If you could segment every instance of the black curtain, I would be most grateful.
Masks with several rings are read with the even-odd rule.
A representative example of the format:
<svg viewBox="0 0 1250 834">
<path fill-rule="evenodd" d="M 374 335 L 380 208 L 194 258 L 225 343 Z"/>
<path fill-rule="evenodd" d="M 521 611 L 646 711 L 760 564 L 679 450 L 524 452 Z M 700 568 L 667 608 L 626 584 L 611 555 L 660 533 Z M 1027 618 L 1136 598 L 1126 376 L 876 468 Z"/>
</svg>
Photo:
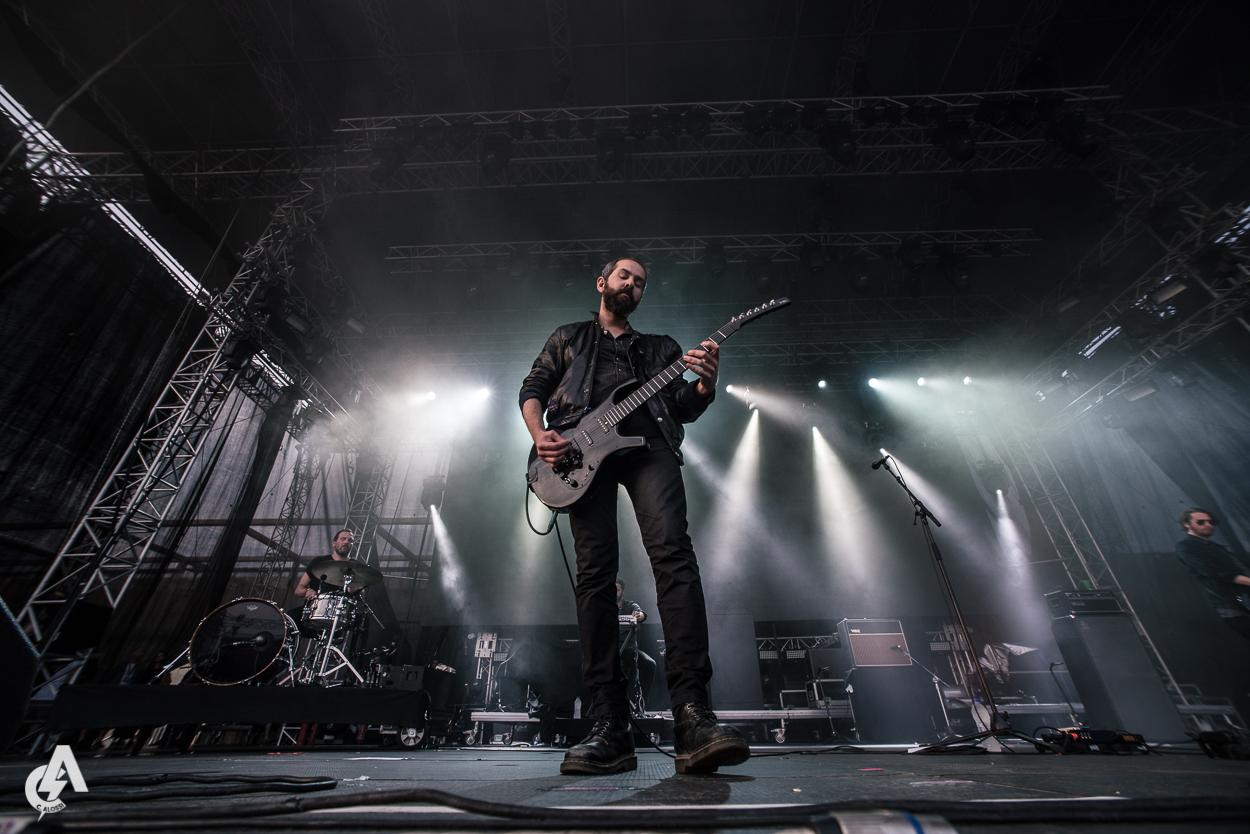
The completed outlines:
<svg viewBox="0 0 1250 834">
<path fill-rule="evenodd" d="M 240 486 L 226 524 L 213 550 L 204 573 L 180 615 L 177 627 L 170 631 L 175 635 L 189 635 L 196 624 L 220 604 L 233 574 L 240 550 L 275 463 L 296 402 L 295 396 L 288 393 L 267 410 L 256 437 L 255 448 L 246 478 Z"/>
<path fill-rule="evenodd" d="M 100 210 L 92 208 L 65 214 L 59 227 L 33 237 L 14 233 L 6 239 L 0 278 L 0 412 L 0 592 L 13 609 L 20 608 L 83 511 L 137 430 L 203 321 L 202 311 L 194 306 L 166 270 Z"/>
</svg>

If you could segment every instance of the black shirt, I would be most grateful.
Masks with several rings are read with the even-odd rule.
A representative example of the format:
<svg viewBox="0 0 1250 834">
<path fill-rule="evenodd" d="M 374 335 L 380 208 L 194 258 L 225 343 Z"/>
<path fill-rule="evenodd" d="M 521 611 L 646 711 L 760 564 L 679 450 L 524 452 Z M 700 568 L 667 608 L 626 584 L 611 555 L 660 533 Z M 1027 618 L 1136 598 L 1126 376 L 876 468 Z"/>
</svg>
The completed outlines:
<svg viewBox="0 0 1250 834">
<path fill-rule="evenodd" d="M 643 382 L 635 371 L 633 344 L 637 335 L 633 329 L 627 325 L 625 332 L 619 337 L 614 338 L 606 328 L 597 325 L 600 335 L 589 404 L 593 409 L 603 402 L 617 385 L 632 379 L 639 383 Z M 647 407 L 639 407 L 619 424 L 619 433 L 623 435 L 662 438 L 659 428 Z"/>
<path fill-rule="evenodd" d="M 1235 576 L 1250 574 L 1225 547 L 1215 542 L 1187 534 L 1176 546 L 1176 554 L 1191 572 L 1196 582 L 1201 586 L 1208 603 L 1213 608 L 1223 617 L 1246 616 L 1247 612 L 1235 598 L 1242 593 L 1250 593 L 1250 587 L 1239 585 L 1234 582 Z"/>
</svg>

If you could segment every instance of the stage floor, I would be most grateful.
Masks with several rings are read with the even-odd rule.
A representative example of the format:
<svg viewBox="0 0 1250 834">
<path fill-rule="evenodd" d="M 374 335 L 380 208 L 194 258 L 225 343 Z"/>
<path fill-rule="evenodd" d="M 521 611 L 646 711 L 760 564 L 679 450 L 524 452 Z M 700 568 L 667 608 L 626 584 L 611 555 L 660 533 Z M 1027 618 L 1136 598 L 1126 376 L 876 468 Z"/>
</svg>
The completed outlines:
<svg viewBox="0 0 1250 834">
<path fill-rule="evenodd" d="M 1001 832 L 1250 831 L 1250 762 L 1209 759 L 1195 752 L 1128 756 L 1074 755 L 1059 757 L 1031 752 L 939 756 L 878 752 L 816 752 L 777 747 L 755 749 L 761 756 L 712 776 L 675 776 L 671 760 L 656 752 L 640 752 L 637 771 L 604 777 L 564 777 L 557 772 L 563 751 L 477 747 L 423 751 L 329 751 L 90 757 L 84 753 L 78 760 L 89 791 L 84 795 L 64 791 L 69 808 L 43 818 L 64 830 L 185 830 L 208 826 L 228 830 L 586 830 L 609 828 L 639 830 L 745 830 L 751 815 L 768 817 L 772 824 L 754 830 L 801 830 L 814 810 L 827 821 L 816 830 L 843 831 L 827 817 L 829 809 L 806 809 L 799 806 L 842 803 L 835 814 L 880 807 L 939 814 L 951 821 L 947 829 L 930 822 L 897 830 Z M 100 802 L 107 794 L 133 790 L 104 784 L 118 777 L 192 773 L 260 777 L 332 777 L 338 781 L 335 789 L 293 794 L 265 793 L 230 796 Z M 387 792 L 432 789 L 468 799 L 523 806 L 531 819 L 479 815 Z M 10 758 L 0 761 L 0 780 L 8 790 L 21 786 L 32 769 L 46 761 Z M 339 804 L 282 815 L 255 815 L 291 798 L 310 805 Z M 200 789 L 213 786 L 168 783 L 143 790 Z M 4 815 L 27 816 L 26 809 L 10 804 Z M 1083 819 L 1092 813 L 1111 816 L 1107 823 Z M 1198 822 L 1204 809 L 1224 818 Z M 895 829 L 869 826 L 863 832 Z"/>
</svg>

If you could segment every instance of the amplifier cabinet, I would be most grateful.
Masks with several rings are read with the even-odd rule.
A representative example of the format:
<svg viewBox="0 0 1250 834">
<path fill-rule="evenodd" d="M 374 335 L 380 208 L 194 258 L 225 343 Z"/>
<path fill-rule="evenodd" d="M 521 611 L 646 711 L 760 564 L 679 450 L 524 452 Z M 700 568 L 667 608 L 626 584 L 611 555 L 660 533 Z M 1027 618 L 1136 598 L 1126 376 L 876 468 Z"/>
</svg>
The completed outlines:
<svg viewBox="0 0 1250 834">
<path fill-rule="evenodd" d="M 1085 711 L 1088 724 L 1095 729 L 1123 731 L 1142 735 L 1150 743 L 1189 741 L 1184 723 L 1143 645 L 1132 620 L 1124 613 L 1101 613 L 1063 616 L 1052 620 L 1052 631 Z"/>
<path fill-rule="evenodd" d="M 848 668 L 871 667 L 912 666 L 908 654 L 909 650 L 901 622 L 895 619 L 846 619 L 837 624 Z"/>
</svg>

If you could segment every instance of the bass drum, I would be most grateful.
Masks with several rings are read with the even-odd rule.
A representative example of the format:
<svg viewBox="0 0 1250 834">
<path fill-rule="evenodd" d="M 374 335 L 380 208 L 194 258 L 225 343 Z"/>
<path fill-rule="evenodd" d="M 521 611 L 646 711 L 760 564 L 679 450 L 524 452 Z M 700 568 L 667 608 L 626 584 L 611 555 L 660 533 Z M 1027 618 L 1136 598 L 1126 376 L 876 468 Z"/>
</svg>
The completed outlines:
<svg viewBox="0 0 1250 834">
<path fill-rule="evenodd" d="M 190 644 L 191 667 L 195 674 L 207 683 L 217 685 L 235 685 L 262 678 L 284 654 L 288 660 L 294 655 L 298 634 L 296 623 L 273 602 L 257 598 L 242 598 L 223 605 L 208 615 L 197 627 Z M 280 664 L 271 674 L 282 670 Z"/>
</svg>

